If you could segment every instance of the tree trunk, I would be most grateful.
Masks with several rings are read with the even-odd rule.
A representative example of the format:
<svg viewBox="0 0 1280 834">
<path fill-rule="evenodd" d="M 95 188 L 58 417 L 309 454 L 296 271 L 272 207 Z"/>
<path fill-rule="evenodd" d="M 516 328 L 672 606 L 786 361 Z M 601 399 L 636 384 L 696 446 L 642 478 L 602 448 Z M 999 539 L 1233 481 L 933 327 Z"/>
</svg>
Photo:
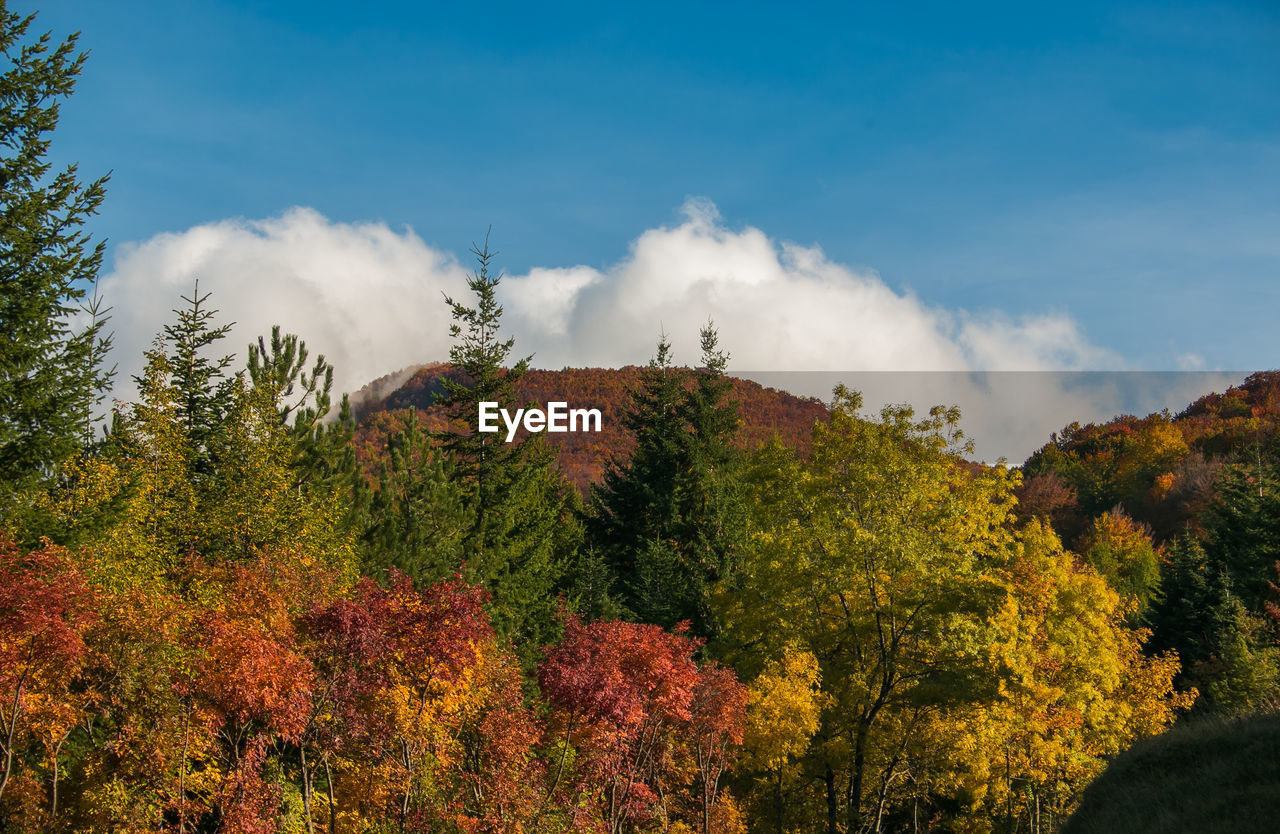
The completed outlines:
<svg viewBox="0 0 1280 834">
<path fill-rule="evenodd" d="M 337 829 L 336 824 L 336 807 L 334 801 L 332 774 L 327 754 L 323 759 L 325 769 L 330 825 L 328 834 L 336 834 Z"/>
<path fill-rule="evenodd" d="M 19 679 L 15 692 L 7 729 L 5 727 L 6 737 L 4 746 L 5 756 L 4 772 L 0 779 L 0 797 L 2 797 L 5 789 L 10 778 L 13 766 L 13 741 L 18 715 L 21 705 L 21 696 L 25 683 L 27 672 L 25 671 Z"/>
<path fill-rule="evenodd" d="M 835 785 L 835 774 L 828 764 L 825 769 L 825 781 L 827 808 L 828 834 L 839 834 L 837 823 L 838 804 Z"/>
<path fill-rule="evenodd" d="M 774 800 L 776 823 L 776 834 L 784 834 L 783 784 L 783 776 L 782 769 L 778 767 L 777 774 L 777 780 L 775 784 Z"/>
<path fill-rule="evenodd" d="M 852 834 L 861 830 L 863 820 L 861 803 L 863 791 L 867 736 L 869 732 L 869 727 L 865 721 L 859 721 L 855 737 L 853 769 L 851 775 L 848 815 L 848 833 Z"/>
<path fill-rule="evenodd" d="M 309 834 L 314 834 L 311 792 L 311 776 L 306 757 L 305 746 L 299 745 L 302 776 L 302 788 L 306 829 Z"/>
<path fill-rule="evenodd" d="M 58 742 L 53 751 L 53 768 L 51 790 L 51 799 L 50 812 L 51 818 L 56 818 L 58 809 L 59 758 L 60 748 L 70 732 L 69 730 Z"/>
</svg>

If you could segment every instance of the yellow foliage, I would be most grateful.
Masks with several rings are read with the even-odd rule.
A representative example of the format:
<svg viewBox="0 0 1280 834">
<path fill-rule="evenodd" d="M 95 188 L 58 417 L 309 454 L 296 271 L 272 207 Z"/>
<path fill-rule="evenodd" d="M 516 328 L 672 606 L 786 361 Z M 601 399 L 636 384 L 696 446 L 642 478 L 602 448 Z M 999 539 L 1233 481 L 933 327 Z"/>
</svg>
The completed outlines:
<svg viewBox="0 0 1280 834">
<path fill-rule="evenodd" d="M 817 660 L 812 653 L 790 645 L 784 651 L 781 661 L 770 661 L 748 688 L 748 722 L 744 737 L 743 762 L 749 768 L 777 771 L 804 753 L 818 728 L 824 699 L 820 689 L 820 670 Z"/>
</svg>

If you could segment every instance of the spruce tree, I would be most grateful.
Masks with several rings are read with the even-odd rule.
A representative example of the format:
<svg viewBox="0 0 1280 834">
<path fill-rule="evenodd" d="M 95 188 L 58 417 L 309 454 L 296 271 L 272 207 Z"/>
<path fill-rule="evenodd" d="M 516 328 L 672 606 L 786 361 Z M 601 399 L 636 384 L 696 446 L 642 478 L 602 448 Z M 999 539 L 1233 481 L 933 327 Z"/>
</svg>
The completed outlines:
<svg viewBox="0 0 1280 834">
<path fill-rule="evenodd" d="M 170 385 L 175 389 L 177 414 L 186 436 L 186 445 L 194 478 L 201 478 L 211 474 L 215 469 L 233 393 L 240 383 L 240 375 L 227 376 L 225 372 L 235 358 L 230 354 L 214 359 L 206 355 L 209 348 L 225 338 L 234 323 L 214 325 L 219 311 L 208 306 L 211 293 L 200 294 L 198 280 L 191 296 L 179 296 L 188 306 L 173 310 L 176 321 L 163 327 L 172 374 Z"/>
<path fill-rule="evenodd" d="M 617 601 L 637 619 L 669 627 L 688 620 L 696 634 L 709 637 L 714 631 L 709 602 L 710 586 L 730 571 L 739 523 L 732 467 L 737 456 L 731 444 L 738 427 L 737 407 L 730 397 L 731 383 L 725 375 L 728 356 L 718 349 L 718 336 L 710 323 L 701 330 L 702 363 L 695 371 L 673 367 L 666 334 L 659 338 L 656 355 L 644 372 L 624 419 L 636 442 L 628 462 L 613 464 L 593 494 L 588 524 L 589 541 L 615 573 L 614 592 Z"/>
<path fill-rule="evenodd" d="M 664 332 L 659 338 L 655 355 L 641 373 L 640 381 L 623 416 L 623 425 L 636 441 L 628 461 L 613 461 L 604 474 L 601 484 L 592 490 L 591 509 L 587 527 L 590 543 L 599 551 L 616 579 L 614 592 L 628 609 L 636 604 L 632 590 L 639 551 L 662 541 L 675 517 L 676 486 L 684 463 L 684 428 L 682 409 L 684 370 L 673 367 L 669 342 Z"/>
<path fill-rule="evenodd" d="M 412 407 L 403 418 L 401 426 L 389 435 L 375 491 L 369 508 L 369 523 L 362 536 L 366 570 L 382 576 L 390 567 L 402 571 L 423 587 L 455 573 L 463 557 L 463 540 L 469 529 L 468 509 L 462 486 L 452 478 L 439 449 L 432 448 L 429 435 L 422 429 L 416 412 Z"/>
<path fill-rule="evenodd" d="M 459 470 L 458 475 L 474 484 L 480 498 L 487 498 L 502 488 L 501 475 L 512 461 L 528 455 L 524 443 L 505 443 L 500 435 L 477 432 L 479 403 L 496 401 L 502 408 L 513 408 L 516 402 L 515 385 L 527 373 L 529 356 L 507 365 L 514 347 L 514 337 L 499 338 L 499 327 L 503 309 L 497 301 L 496 289 L 503 275 L 491 272 L 493 260 L 498 253 L 490 250 L 487 235 L 483 246 L 473 246 L 471 250 L 477 260 L 477 270 L 468 276 L 467 287 L 475 295 L 475 306 L 471 307 L 450 297 L 444 298 L 454 320 L 449 331 L 455 342 L 450 351 L 452 371 L 441 380 L 444 390 L 441 402 L 454 424 L 436 436 Z M 491 506 L 493 502 L 482 500 L 481 506 Z M 479 522 L 483 525 L 483 510 Z"/>
<path fill-rule="evenodd" d="M 1242 603 L 1253 612 L 1260 613 L 1265 603 L 1272 600 L 1271 582 L 1276 579 L 1275 565 L 1280 561 L 1280 466 L 1260 448 L 1253 450 L 1252 459 L 1225 468 L 1218 478 L 1215 498 L 1205 514 L 1206 539 L 1205 549 L 1210 561 L 1228 574 Z"/>
<path fill-rule="evenodd" d="M 473 247 L 478 269 L 468 277 L 468 287 L 474 296 L 474 307 L 446 296 L 454 321 L 450 333 L 456 341 L 450 353 L 452 369 L 440 400 L 449 418 L 449 426 L 435 434 L 452 476 L 465 494 L 470 521 L 459 548 L 469 578 L 484 585 L 492 596 L 491 608 L 496 628 L 515 644 L 527 664 L 536 660 L 538 648 L 555 637 L 557 594 L 565 589 L 566 571 L 580 540 L 567 484 L 556 466 L 552 453 L 540 437 L 521 438 L 508 444 L 500 434 L 478 432 L 479 403 L 496 402 L 501 408 L 515 409 L 515 383 L 527 372 L 529 357 L 510 363 L 515 339 L 500 337 L 501 308 L 495 293 L 502 276 L 491 269 L 496 253 L 489 248 L 487 237 L 483 246 Z"/>
<path fill-rule="evenodd" d="M 72 320 L 100 268 L 104 243 L 92 243 L 82 226 L 98 209 L 104 197 L 106 176 L 83 185 L 73 164 L 53 174 L 47 159 L 62 100 L 70 96 L 87 56 L 76 51 L 76 34 L 55 45 L 49 33 L 32 39 L 27 36 L 34 17 L 11 13 L 0 1 L 0 47 L 8 66 L 0 78 L 0 319 L 4 324 L 4 338 L 0 340 L 0 494 L 50 472 L 84 443 L 91 409 L 100 400 L 110 381 L 99 362 L 105 350 L 101 315 L 91 314 L 90 325 L 76 332 Z"/>
</svg>

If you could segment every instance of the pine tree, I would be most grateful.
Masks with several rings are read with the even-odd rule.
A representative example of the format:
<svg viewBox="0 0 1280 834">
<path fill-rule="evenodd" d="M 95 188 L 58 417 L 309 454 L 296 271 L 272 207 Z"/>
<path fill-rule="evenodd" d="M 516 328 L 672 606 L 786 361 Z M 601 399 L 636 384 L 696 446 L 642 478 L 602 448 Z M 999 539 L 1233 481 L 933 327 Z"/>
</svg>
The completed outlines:
<svg viewBox="0 0 1280 834">
<path fill-rule="evenodd" d="M 306 370 L 309 353 L 305 342 L 293 334 L 282 334 L 280 326 L 275 324 L 272 328 L 269 348 L 263 336 L 259 336 L 256 344 L 249 344 L 247 369 L 252 386 L 262 390 L 276 403 L 282 425 L 290 425 L 299 436 L 306 436 L 330 412 L 334 368 L 323 355 L 318 356 L 310 372 Z"/>
<path fill-rule="evenodd" d="M 50 133 L 56 128 L 61 100 L 70 97 L 87 55 L 77 52 L 75 34 L 55 46 L 48 32 L 33 40 L 26 38 L 34 17 L 11 13 L 0 1 L 0 46 L 9 67 L 0 77 L 0 229 L 0 317 L 6 336 L 0 343 L 0 488 L 6 491 L 31 478 L 46 475 L 78 449 L 87 434 L 90 411 L 108 387 L 110 374 L 103 372 L 100 361 L 105 350 L 102 315 L 91 314 L 91 325 L 76 332 L 71 320 L 99 270 L 105 246 L 93 243 L 81 227 L 98 209 L 105 194 L 106 176 L 82 185 L 74 164 L 50 176 Z"/>
<path fill-rule="evenodd" d="M 360 533 L 368 527 L 371 492 L 354 450 L 355 420 L 349 396 L 343 393 L 336 418 L 326 420 L 332 410 L 333 366 L 321 354 L 307 371 L 309 352 L 305 341 L 293 334 L 282 334 L 280 325 L 272 326 L 269 346 L 264 337 L 249 345 L 247 371 L 251 386 L 274 405 L 281 425 L 287 428 L 292 441 L 292 469 L 295 489 L 319 495 L 338 496 L 344 509 L 344 528 Z"/>
</svg>

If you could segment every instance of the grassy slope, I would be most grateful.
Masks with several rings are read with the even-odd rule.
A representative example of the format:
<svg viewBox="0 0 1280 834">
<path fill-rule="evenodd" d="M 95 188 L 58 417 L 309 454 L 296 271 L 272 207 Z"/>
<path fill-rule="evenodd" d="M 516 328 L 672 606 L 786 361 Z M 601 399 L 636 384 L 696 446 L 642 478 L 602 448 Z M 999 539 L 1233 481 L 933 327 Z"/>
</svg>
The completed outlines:
<svg viewBox="0 0 1280 834">
<path fill-rule="evenodd" d="M 1064 829 L 1062 834 L 1120 834 L 1149 832 L 1161 834 L 1219 832 L 1235 834 L 1272 833 L 1280 831 L 1280 715 L 1273 714 L 1230 720 L 1202 720 L 1179 726 L 1162 735 L 1139 744 L 1119 756 L 1085 792 L 1080 807 Z"/>
</svg>

